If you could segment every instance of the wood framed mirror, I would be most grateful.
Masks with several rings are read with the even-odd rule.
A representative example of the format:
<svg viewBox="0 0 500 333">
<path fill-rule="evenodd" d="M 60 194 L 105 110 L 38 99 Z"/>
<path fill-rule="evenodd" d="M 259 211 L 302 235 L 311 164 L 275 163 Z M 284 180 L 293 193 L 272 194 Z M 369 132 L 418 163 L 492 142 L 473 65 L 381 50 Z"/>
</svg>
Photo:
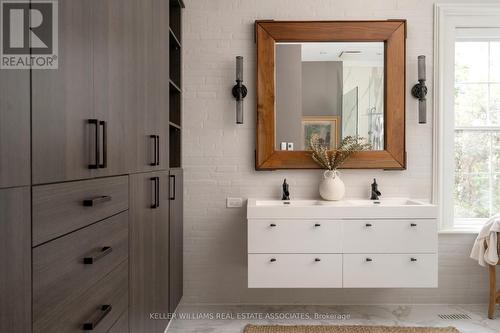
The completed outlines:
<svg viewBox="0 0 500 333">
<path fill-rule="evenodd" d="M 307 143 L 311 133 L 317 133 L 333 150 L 338 141 L 349 134 L 366 138 L 372 145 L 373 150 L 356 152 L 344 164 L 341 168 L 360 169 L 386 169 L 401 170 L 406 168 L 405 133 L 405 76 L 406 54 L 406 20 L 388 20 L 384 21 L 255 21 L 255 31 L 257 50 L 257 111 L 256 170 L 293 169 L 315 169 L 320 167 L 312 160 Z"/>
</svg>

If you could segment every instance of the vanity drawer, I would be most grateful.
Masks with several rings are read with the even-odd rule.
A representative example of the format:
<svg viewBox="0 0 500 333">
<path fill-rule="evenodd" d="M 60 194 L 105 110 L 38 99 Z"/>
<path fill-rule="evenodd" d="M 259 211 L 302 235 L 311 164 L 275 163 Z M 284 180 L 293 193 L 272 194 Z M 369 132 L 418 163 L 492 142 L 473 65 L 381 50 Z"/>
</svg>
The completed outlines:
<svg viewBox="0 0 500 333">
<path fill-rule="evenodd" d="M 248 220 L 248 253 L 342 253 L 342 240 L 341 223 L 335 221 L 315 220 Z"/>
<path fill-rule="evenodd" d="M 344 253 L 433 253 L 437 252 L 437 224 L 436 220 L 401 220 L 395 221 L 373 220 L 375 221 L 367 220 L 363 221 L 343 221 L 344 247 Z"/>
<path fill-rule="evenodd" d="M 81 181 L 38 186 L 33 187 L 33 246 L 40 244 L 128 209 L 128 175 L 119 177 L 105 178 Z"/>
<path fill-rule="evenodd" d="M 128 212 L 123 212 L 117 215 L 53 241 L 44 244 L 33 249 L 33 313 L 35 318 L 42 322 L 55 316 L 71 302 L 80 297 L 82 293 L 89 289 L 105 276 L 128 258 Z M 87 257 L 87 264 L 83 261 Z"/>
<path fill-rule="evenodd" d="M 97 282 L 90 288 L 71 299 L 66 299 L 62 302 L 51 305 L 49 310 L 42 314 L 34 312 L 33 333 L 39 333 L 56 332 L 73 333 L 82 332 L 85 323 L 99 322 L 92 331 L 99 333 L 107 332 L 110 328 L 117 320 L 128 308 L 128 260 L 119 265 L 116 269 Z M 106 308 L 103 306 L 111 306 Z"/>
<path fill-rule="evenodd" d="M 432 288 L 437 287 L 438 282 L 437 277 L 437 254 L 345 254 L 343 257 L 343 288 Z"/>
<path fill-rule="evenodd" d="M 248 254 L 248 288 L 338 288 L 342 287 L 342 255 L 338 254 Z"/>
</svg>

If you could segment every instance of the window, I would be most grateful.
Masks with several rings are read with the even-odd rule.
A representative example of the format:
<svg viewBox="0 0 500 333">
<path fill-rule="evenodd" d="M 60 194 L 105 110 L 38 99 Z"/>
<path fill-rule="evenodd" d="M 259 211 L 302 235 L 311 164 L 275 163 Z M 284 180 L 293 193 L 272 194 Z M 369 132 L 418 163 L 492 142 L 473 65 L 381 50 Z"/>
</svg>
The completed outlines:
<svg viewBox="0 0 500 333">
<path fill-rule="evenodd" d="M 436 5 L 436 43 L 435 118 L 435 181 L 435 201 L 440 204 L 442 229 L 478 230 L 489 217 L 500 212 L 500 5 Z"/>
</svg>

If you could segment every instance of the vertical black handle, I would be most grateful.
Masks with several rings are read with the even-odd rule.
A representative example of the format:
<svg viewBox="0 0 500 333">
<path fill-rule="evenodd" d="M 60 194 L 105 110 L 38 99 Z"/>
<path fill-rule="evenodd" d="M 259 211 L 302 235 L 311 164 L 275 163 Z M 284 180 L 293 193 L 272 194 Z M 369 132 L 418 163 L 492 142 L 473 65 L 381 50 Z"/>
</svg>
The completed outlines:
<svg viewBox="0 0 500 333">
<path fill-rule="evenodd" d="M 83 324 L 83 330 L 88 331 L 94 330 L 101 321 L 110 313 L 112 309 L 112 305 L 102 305 L 99 309 L 98 313 L 95 315 L 93 317 L 90 321 Z"/>
<path fill-rule="evenodd" d="M 159 166 L 160 164 L 160 136 L 158 135 L 156 135 L 156 142 L 157 140 L 156 147 L 156 166 Z"/>
<path fill-rule="evenodd" d="M 156 164 L 156 135 L 150 135 L 151 140 L 152 138 L 153 144 L 153 160 L 150 164 L 151 166 L 155 166 Z"/>
<path fill-rule="evenodd" d="M 169 175 L 171 181 L 170 182 L 170 195 L 169 199 L 171 200 L 175 200 L 176 198 L 176 179 L 175 175 Z"/>
<path fill-rule="evenodd" d="M 103 158 L 102 163 L 99 164 L 99 168 L 106 168 L 107 166 L 107 122 L 105 121 L 99 121 L 99 126 L 102 126 L 102 132 L 103 130 L 102 138 L 103 154 Z"/>
<path fill-rule="evenodd" d="M 151 166 L 159 166 L 160 164 L 160 139 L 159 135 L 150 135 L 150 138 L 153 139 L 153 162 L 150 163 Z"/>
<path fill-rule="evenodd" d="M 152 177 L 151 179 L 153 187 L 153 203 L 151 204 L 151 208 L 154 209 L 158 208 L 159 206 L 159 177 Z"/>
<path fill-rule="evenodd" d="M 98 119 L 88 119 L 88 124 L 93 125 L 95 125 L 95 147 L 94 151 L 95 157 L 95 163 L 89 163 L 88 168 L 91 169 L 97 169 L 99 166 L 99 162 L 100 150 L 99 145 L 100 147 L 99 128 L 99 123 Z"/>
</svg>

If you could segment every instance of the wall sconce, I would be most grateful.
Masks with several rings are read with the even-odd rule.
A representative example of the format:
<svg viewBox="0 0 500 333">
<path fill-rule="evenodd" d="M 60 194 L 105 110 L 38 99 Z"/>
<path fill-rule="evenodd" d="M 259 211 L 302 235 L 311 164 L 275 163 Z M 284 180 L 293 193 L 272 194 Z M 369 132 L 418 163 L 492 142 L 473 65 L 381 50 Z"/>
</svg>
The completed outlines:
<svg viewBox="0 0 500 333">
<path fill-rule="evenodd" d="M 232 94 L 236 100 L 236 124 L 243 124 L 243 100 L 247 94 L 247 89 L 245 85 L 243 85 L 243 56 L 236 56 L 236 85 L 232 89 Z"/>
<path fill-rule="evenodd" d="M 427 122 L 426 111 L 426 102 L 427 88 L 425 84 L 426 79 L 425 58 L 423 54 L 418 57 L 418 81 L 420 82 L 414 85 L 411 91 L 412 95 L 419 100 L 419 124 L 424 124 Z"/>
</svg>

